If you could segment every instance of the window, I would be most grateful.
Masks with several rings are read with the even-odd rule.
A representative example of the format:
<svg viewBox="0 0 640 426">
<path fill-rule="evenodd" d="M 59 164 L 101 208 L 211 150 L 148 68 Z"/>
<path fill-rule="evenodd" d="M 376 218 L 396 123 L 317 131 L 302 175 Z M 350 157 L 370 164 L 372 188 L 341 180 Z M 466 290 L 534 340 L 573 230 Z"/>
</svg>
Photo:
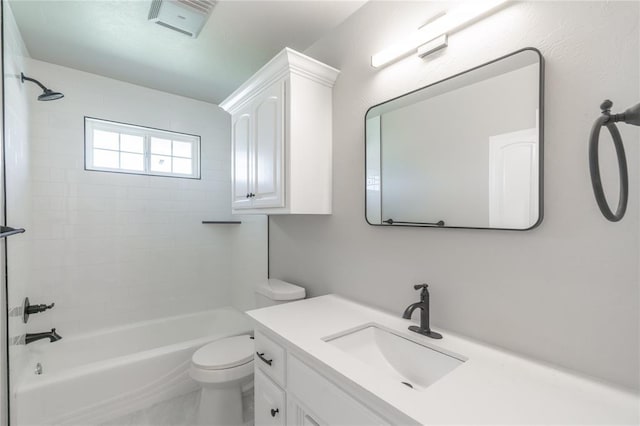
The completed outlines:
<svg viewBox="0 0 640 426">
<path fill-rule="evenodd" d="M 85 117 L 85 169 L 114 172 L 200 179 L 200 137 L 198 136 Z"/>
</svg>

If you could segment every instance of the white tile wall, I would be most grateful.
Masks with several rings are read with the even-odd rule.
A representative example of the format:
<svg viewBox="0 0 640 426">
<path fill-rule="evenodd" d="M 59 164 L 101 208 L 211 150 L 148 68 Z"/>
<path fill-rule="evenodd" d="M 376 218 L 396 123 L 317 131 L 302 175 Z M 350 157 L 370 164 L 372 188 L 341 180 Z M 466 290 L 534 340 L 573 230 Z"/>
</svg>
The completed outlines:
<svg viewBox="0 0 640 426">
<path fill-rule="evenodd" d="M 5 61 L 7 196 L 8 224 L 27 228 L 27 232 L 9 240 L 9 306 L 16 315 L 10 319 L 10 336 L 17 337 L 27 332 L 40 332 L 55 327 L 63 337 L 136 321 L 229 305 L 247 309 L 253 307 L 253 284 L 266 278 L 267 266 L 266 218 L 247 217 L 242 225 L 202 225 L 201 220 L 226 220 L 230 219 L 230 117 L 217 106 L 26 58 L 20 35 L 10 15 L 5 15 Z M 84 171 L 84 115 L 201 135 L 202 180 L 193 180 Z M 53 102 L 37 102 L 37 86 L 19 83 L 19 72 L 23 72 L 66 94 L 65 99 Z M 54 310 L 32 316 L 27 327 L 22 323 L 19 309 L 25 296 L 29 296 L 32 303 L 56 303 Z M 14 385 L 20 382 L 29 347 L 17 345 L 11 348 L 11 380 Z M 177 425 L 189 419 L 178 416 Z M 13 403 L 12 418 L 17 414 Z"/>
<path fill-rule="evenodd" d="M 235 286 L 234 276 L 266 276 L 266 222 L 257 220 L 241 225 L 203 225 L 202 220 L 228 219 L 230 215 L 230 117 L 217 106 L 30 59 L 28 63 L 29 73 L 53 89 L 64 93 L 66 98 L 53 102 L 37 102 L 35 86 L 30 95 L 33 160 L 30 175 L 33 224 L 29 232 L 34 242 L 30 265 L 33 283 L 30 296 L 34 303 L 56 302 L 55 310 L 32 317 L 27 329 L 33 332 L 56 327 L 62 337 L 131 322 L 232 304 L 232 289 L 254 284 L 246 279 Z M 84 171 L 84 115 L 93 117 L 201 135 L 202 180 L 194 180 Z M 233 253 L 243 253 L 247 261 L 242 263 L 242 273 L 234 273 Z M 236 238 L 239 234 L 256 232 L 264 245 L 248 244 L 252 238 Z"/>
<path fill-rule="evenodd" d="M 20 73 L 24 68 L 24 56 L 28 55 L 15 22 L 8 2 L 3 2 L 4 34 L 3 46 L 4 50 L 4 117 L 5 121 L 4 148 L 6 171 L 6 183 L 8 188 L 6 192 L 6 218 L 8 226 L 30 228 L 32 225 L 30 204 L 32 187 L 29 174 L 29 165 L 33 160 L 33 154 L 28 143 L 29 134 L 28 123 L 29 106 L 24 85 L 20 81 Z M 9 290 L 7 296 L 7 301 L 10 312 L 8 329 L 10 342 L 24 334 L 25 328 L 20 317 L 20 308 L 24 298 L 28 293 L 31 271 L 29 264 L 32 239 L 30 234 L 21 234 L 11 237 L 7 242 L 8 274 Z M 12 344 L 8 350 L 11 361 L 10 382 L 14 386 L 24 365 L 25 346 Z M 15 409 L 11 413 L 11 418 L 15 420 Z M 4 387 L 0 394 L 4 398 Z M 0 404 L 3 410 L 4 405 Z"/>
</svg>

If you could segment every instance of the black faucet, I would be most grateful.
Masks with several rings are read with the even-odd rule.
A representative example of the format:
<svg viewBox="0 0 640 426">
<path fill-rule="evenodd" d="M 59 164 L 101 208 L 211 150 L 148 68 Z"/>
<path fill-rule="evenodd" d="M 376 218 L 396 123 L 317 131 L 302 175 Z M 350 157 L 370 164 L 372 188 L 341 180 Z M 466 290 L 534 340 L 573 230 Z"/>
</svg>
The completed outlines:
<svg viewBox="0 0 640 426">
<path fill-rule="evenodd" d="M 417 333 L 436 339 L 441 339 L 442 335 L 431 330 L 429 324 L 429 299 L 428 284 L 420 284 L 418 285 L 414 285 L 414 289 L 418 290 L 422 288 L 420 302 L 413 303 L 407 307 L 403 314 L 403 319 L 410 319 L 414 310 L 418 308 L 421 309 L 420 323 L 420 327 L 414 326 L 410 326 L 408 329 Z"/>
<path fill-rule="evenodd" d="M 62 337 L 56 333 L 56 329 L 52 328 L 50 332 L 34 333 L 27 333 L 25 336 L 25 345 L 45 338 L 49 338 L 51 343 L 62 339 Z"/>
<path fill-rule="evenodd" d="M 25 297 L 23 304 L 23 322 L 26 324 L 28 321 L 30 315 L 46 311 L 46 310 L 51 309 L 55 306 L 55 303 L 51 303 L 50 305 L 42 304 L 34 305 L 30 304 L 29 297 Z"/>
</svg>

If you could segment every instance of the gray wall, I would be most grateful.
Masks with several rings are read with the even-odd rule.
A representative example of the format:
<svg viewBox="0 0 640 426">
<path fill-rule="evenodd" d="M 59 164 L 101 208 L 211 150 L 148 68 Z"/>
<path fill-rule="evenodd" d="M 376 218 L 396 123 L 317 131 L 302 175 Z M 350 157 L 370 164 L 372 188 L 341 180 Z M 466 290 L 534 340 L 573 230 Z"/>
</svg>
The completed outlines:
<svg viewBox="0 0 640 426">
<path fill-rule="evenodd" d="M 426 281 L 431 284 L 432 320 L 436 326 L 627 387 L 639 388 L 638 181 L 638 154 L 639 128 L 624 125 L 623 134 L 628 152 L 632 197 L 626 219 L 614 225 L 601 216 L 592 196 L 587 163 L 587 136 L 603 99 L 612 98 L 616 109 L 623 109 L 639 101 L 639 4 L 635 2 L 560 2 L 512 3 L 498 13 L 451 36 L 448 49 L 425 61 L 412 57 L 380 70 L 370 68 L 370 55 L 389 45 L 396 37 L 416 28 L 443 7 L 439 2 L 371 2 L 305 53 L 342 70 L 334 90 L 334 207 L 332 216 L 273 216 L 270 220 L 271 276 L 305 285 L 312 297 L 333 292 L 400 315 L 404 307 L 418 298 L 410 285 Z M 371 227 L 364 221 L 364 115 L 368 107 L 528 45 L 539 48 L 546 59 L 545 219 L 541 226 L 530 232 Z M 612 176 L 610 160 L 603 165 L 607 176 Z"/>
</svg>

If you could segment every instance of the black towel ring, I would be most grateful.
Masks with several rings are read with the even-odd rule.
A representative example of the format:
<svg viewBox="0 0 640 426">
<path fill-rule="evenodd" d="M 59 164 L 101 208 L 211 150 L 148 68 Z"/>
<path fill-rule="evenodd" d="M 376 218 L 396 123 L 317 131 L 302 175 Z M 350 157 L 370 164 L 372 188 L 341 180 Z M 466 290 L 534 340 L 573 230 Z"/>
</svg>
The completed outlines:
<svg viewBox="0 0 640 426">
<path fill-rule="evenodd" d="M 589 144 L 589 162 L 592 185 L 596 201 L 602 213 L 609 221 L 616 222 L 621 220 L 625 216 L 628 199 L 628 172 L 625 152 L 620 133 L 615 123 L 621 121 L 629 124 L 640 125 L 640 103 L 628 109 L 623 114 L 611 114 L 610 111 L 613 103 L 609 100 L 605 100 L 601 105 L 602 115 L 597 119 L 592 127 Z M 607 127 L 612 137 L 616 152 L 619 170 L 620 188 L 619 201 L 615 214 L 611 209 L 606 199 L 603 188 L 601 179 L 599 161 L 599 141 L 600 131 L 603 126 Z"/>
</svg>

